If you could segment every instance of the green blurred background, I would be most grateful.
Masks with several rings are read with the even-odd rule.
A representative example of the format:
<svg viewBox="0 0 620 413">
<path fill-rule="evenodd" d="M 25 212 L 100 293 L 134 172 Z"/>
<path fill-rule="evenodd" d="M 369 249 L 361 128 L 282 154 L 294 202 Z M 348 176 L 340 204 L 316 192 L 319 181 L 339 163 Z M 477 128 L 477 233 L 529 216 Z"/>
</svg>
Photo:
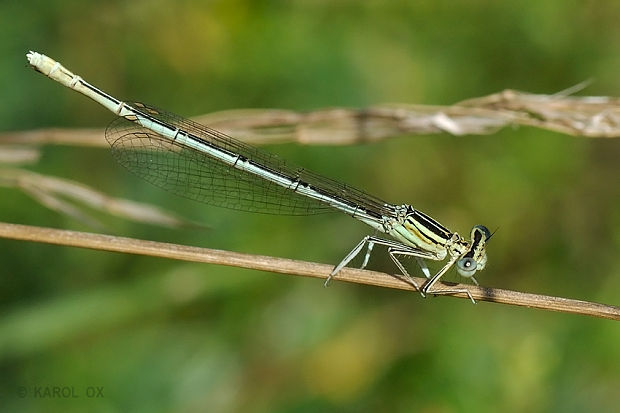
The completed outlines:
<svg viewBox="0 0 620 413">
<path fill-rule="evenodd" d="M 620 328 L 612 321 L 440 297 L 423 300 L 417 294 L 335 282 L 326 290 L 321 281 L 240 269 L 4 240 L 0 244 L 0 411 L 141 412 L 247 411 L 252 412 L 379 411 L 475 412 L 617 411 L 620 401 Z M 381 102 L 448 104 L 508 88 L 551 94 L 593 77 L 594 81 L 583 94 L 620 96 L 620 4 L 609 2 L 523 1 L 512 4 L 489 1 L 421 2 L 293 1 L 8 1 L 0 2 L 0 131 L 25 130 L 43 127 L 103 127 L 114 117 L 100 106 L 26 68 L 25 52 L 31 49 L 47 54 L 117 97 L 147 102 L 188 117 L 222 109 L 251 107 L 308 110 L 332 106 L 360 107 Z M 620 140 L 576 138 L 529 128 L 514 128 L 489 136 L 402 136 L 376 144 L 345 147 L 282 145 L 268 148 L 308 168 L 360 187 L 391 202 L 408 202 L 464 235 L 476 223 L 499 229 L 488 248 L 489 265 L 478 277 L 482 285 L 615 304 L 620 304 L 620 184 Z M 112 161 L 108 150 L 46 146 L 34 171 L 81 181 L 111 195 L 158 205 L 205 224 L 209 229 L 168 230 L 100 215 L 111 234 L 336 264 L 369 229 L 341 214 L 295 218 L 233 212 L 179 199 L 138 180 Z M 0 189 L 1 221 L 92 231 L 74 219 L 49 211 L 16 190 Z M 80 398 L 37 398 L 33 386 L 73 386 Z M 379 251 L 370 263 L 372 269 L 396 271 Z M 90 387 L 103 387 L 103 398 L 87 398 Z"/>
</svg>

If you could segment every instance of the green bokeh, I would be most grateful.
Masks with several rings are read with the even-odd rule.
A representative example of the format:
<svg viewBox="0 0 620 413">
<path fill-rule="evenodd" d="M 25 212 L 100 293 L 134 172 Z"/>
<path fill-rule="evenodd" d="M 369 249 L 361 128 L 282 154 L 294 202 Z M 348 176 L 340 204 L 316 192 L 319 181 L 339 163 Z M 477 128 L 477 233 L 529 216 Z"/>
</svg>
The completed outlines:
<svg viewBox="0 0 620 413">
<path fill-rule="evenodd" d="M 322 411 L 509 411 L 616 411 L 620 403 L 620 330 L 612 321 L 446 298 L 421 300 L 416 294 L 338 283 L 325 290 L 320 281 L 238 269 L 5 240 L 0 241 L 0 411 L 61 411 L 65 412 Z M 588 95 L 620 95 L 620 5 L 613 3 L 550 1 L 496 2 L 212 1 L 6 1 L 0 3 L 0 132 L 45 127 L 102 127 L 114 117 L 90 101 L 26 68 L 25 52 L 31 49 L 47 54 L 117 97 L 148 102 L 188 117 L 222 109 L 251 107 L 305 110 L 334 106 L 360 107 L 381 102 L 447 104 L 509 88 L 550 94 L 591 78 Z M 489 266 L 478 278 L 482 285 L 616 304 L 620 303 L 620 141 L 577 138 L 521 127 L 486 136 L 408 136 L 373 144 L 346 147 L 285 145 L 269 148 L 308 168 L 352 184 L 389 201 L 410 203 L 465 235 L 474 223 L 499 229 L 489 246 Z M 367 231 L 367 227 L 339 214 L 297 218 L 236 213 L 175 198 L 134 178 L 113 162 L 107 150 L 47 146 L 34 171 L 80 181 L 113 195 L 158 205 L 204 223 L 209 229 L 166 230 L 104 217 L 107 232 L 127 236 L 335 264 Z M 71 218 L 51 212 L 15 190 L 0 188 L 1 221 L 93 231 Z M 37 398 L 34 386 L 73 386 L 80 398 Z M 370 267 L 392 271 L 388 258 L 378 252 Z M 103 387 L 104 398 L 86 398 L 87 387 Z M 17 395 L 21 386 L 29 391 L 24 399 Z"/>
</svg>

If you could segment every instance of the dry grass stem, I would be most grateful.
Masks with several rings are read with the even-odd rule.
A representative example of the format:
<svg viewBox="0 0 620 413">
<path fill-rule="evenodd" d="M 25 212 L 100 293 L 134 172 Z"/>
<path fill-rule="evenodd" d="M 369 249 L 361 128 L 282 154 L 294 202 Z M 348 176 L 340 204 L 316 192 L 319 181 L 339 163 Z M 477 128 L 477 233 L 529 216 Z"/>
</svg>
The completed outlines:
<svg viewBox="0 0 620 413">
<path fill-rule="evenodd" d="M 504 127 L 521 125 L 541 128 L 575 136 L 612 138 L 620 136 L 620 98 L 589 96 L 566 96 L 572 90 L 549 95 L 533 94 L 511 90 L 506 90 L 489 96 L 471 99 L 449 106 L 416 105 L 399 103 L 378 105 L 361 109 L 339 108 L 329 108 L 306 112 L 272 109 L 246 109 L 217 112 L 195 118 L 195 120 L 242 140 L 254 144 L 293 142 L 304 144 L 319 144 L 342 145 L 360 142 L 373 142 L 400 135 L 448 133 L 454 135 L 476 135 L 493 133 Z M 78 129 L 70 130 L 54 128 L 33 131 L 2 133 L 0 142 L 18 144 L 37 144 L 48 143 L 87 146 L 105 146 L 102 129 Z"/>
<path fill-rule="evenodd" d="M 109 196 L 85 185 L 71 180 L 40 174 L 17 168 L 0 168 L 0 186 L 20 189 L 42 205 L 59 213 L 67 215 L 94 228 L 101 228 L 102 226 L 99 221 L 89 215 L 84 209 L 85 207 L 133 221 L 168 227 L 201 226 L 201 225 L 182 219 L 171 213 L 151 205 Z"/>
<path fill-rule="evenodd" d="M 34 164 L 38 162 L 41 154 L 39 150 L 36 148 L 19 147 L 19 146 L 12 147 L 8 145 L 4 145 L 0 147 L 0 164 L 12 164 L 17 165 L 30 164 Z"/>
<path fill-rule="evenodd" d="M 217 250 L 97 234 L 4 223 L 0 223 L 0 236 L 5 238 L 100 250 L 144 255 L 181 260 L 239 267 L 291 275 L 297 275 L 325 279 L 333 267 L 329 265 L 273 257 L 253 255 Z M 446 283 L 438 286 L 450 290 L 455 288 L 468 290 L 476 300 L 508 304 L 554 311 L 586 315 L 620 321 L 620 307 L 572 299 L 460 284 Z M 407 290 L 413 290 L 413 287 L 385 273 L 347 268 L 336 276 L 337 280 L 383 287 Z M 459 293 L 450 296 L 468 299 L 467 294 Z M 425 280 L 416 277 L 416 282 L 422 284 Z"/>
</svg>

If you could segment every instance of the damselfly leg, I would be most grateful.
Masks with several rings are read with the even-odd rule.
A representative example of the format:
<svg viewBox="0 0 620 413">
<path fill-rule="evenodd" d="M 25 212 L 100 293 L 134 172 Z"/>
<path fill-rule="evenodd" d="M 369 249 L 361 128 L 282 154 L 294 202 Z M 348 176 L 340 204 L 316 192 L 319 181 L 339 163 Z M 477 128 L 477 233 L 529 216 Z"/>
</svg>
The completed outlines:
<svg viewBox="0 0 620 413">
<path fill-rule="evenodd" d="M 387 253 L 400 271 L 402 275 L 394 275 L 398 278 L 411 285 L 417 290 L 421 292 L 422 296 L 426 296 L 421 291 L 420 287 L 408 273 L 403 265 L 396 256 L 410 256 L 415 257 L 423 272 L 427 278 L 430 278 L 430 273 L 423 259 L 437 259 L 436 255 L 430 252 L 405 245 L 396 241 L 384 239 L 374 236 L 366 236 L 356 245 L 332 271 L 326 280 L 324 285 L 327 286 L 331 279 L 355 258 L 361 251 L 365 245 L 368 245 L 367 252 L 361 267 L 364 270 L 369 260 L 370 253 L 375 245 L 387 246 Z"/>
<path fill-rule="evenodd" d="M 470 292 L 466 289 L 452 289 L 432 290 L 437 281 L 452 267 L 459 257 L 455 256 L 450 258 L 448 262 L 426 283 L 420 290 L 422 294 L 445 295 L 463 293 L 467 295 L 474 305 L 476 302 Z"/>
<path fill-rule="evenodd" d="M 424 260 L 416 255 L 415 257 L 418 264 L 424 275 L 427 279 L 431 278 L 430 272 Z M 366 268 L 370 258 L 375 242 L 370 242 L 369 240 L 366 253 L 362 265 L 359 267 L 362 269 Z M 396 253 L 396 250 L 393 250 L 392 247 L 389 247 L 388 252 L 394 261 L 395 257 L 389 252 L 391 251 Z M 397 266 L 401 267 L 401 263 L 396 260 Z M 406 247 L 402 243 L 401 246 Z M 402 270 L 401 270 L 403 272 L 407 272 Z"/>
</svg>

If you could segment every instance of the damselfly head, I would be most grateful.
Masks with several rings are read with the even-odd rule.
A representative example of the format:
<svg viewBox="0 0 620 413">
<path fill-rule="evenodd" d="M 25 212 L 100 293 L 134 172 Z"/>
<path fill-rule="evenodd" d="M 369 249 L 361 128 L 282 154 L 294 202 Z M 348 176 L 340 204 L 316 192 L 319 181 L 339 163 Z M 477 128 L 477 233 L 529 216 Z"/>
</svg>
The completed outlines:
<svg viewBox="0 0 620 413">
<path fill-rule="evenodd" d="M 477 271 L 481 271 L 485 268 L 487 260 L 486 249 L 485 251 L 486 243 L 492 235 L 486 227 L 481 225 L 477 225 L 472 228 L 471 235 L 471 242 L 468 250 L 457 262 L 457 270 L 460 275 L 467 278 L 472 277 Z"/>
</svg>

